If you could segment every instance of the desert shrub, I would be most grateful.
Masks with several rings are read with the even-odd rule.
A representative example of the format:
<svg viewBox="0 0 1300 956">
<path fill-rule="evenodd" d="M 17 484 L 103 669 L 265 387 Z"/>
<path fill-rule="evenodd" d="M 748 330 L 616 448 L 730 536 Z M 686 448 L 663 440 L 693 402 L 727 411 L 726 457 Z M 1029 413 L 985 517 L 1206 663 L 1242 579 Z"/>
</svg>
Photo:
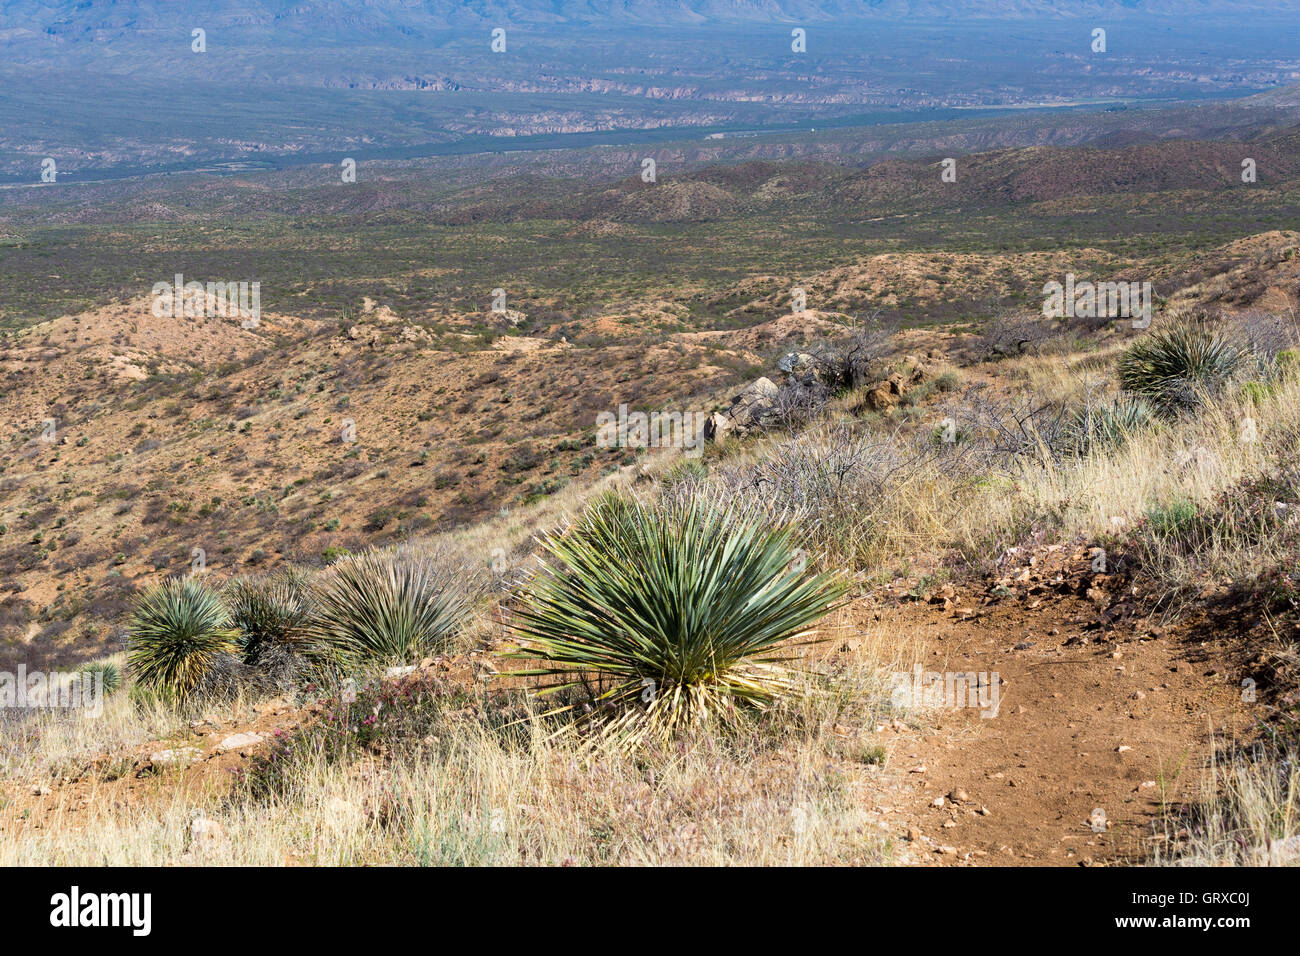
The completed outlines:
<svg viewBox="0 0 1300 956">
<path fill-rule="evenodd" d="M 894 444 L 841 426 L 814 431 L 773 447 L 767 455 L 744 473 L 743 482 L 768 499 L 775 510 L 784 511 L 804 522 L 815 522 L 836 510 L 837 503 L 861 505 L 861 498 L 874 498 L 883 493 L 893 474 L 905 466 L 907 459 Z"/>
<path fill-rule="evenodd" d="M 884 525 L 881 518 L 893 507 L 888 494 L 940 457 L 936 449 L 910 446 L 891 437 L 878 437 L 851 425 L 843 424 L 813 429 L 767 448 L 759 460 L 715 468 L 706 487 L 696 493 L 722 500 L 737 500 L 765 510 L 776 524 L 790 523 L 797 528 L 801 544 L 816 555 L 817 561 L 836 566 L 866 566 L 879 544 Z"/>
<path fill-rule="evenodd" d="M 218 593 L 199 578 L 168 579 L 145 591 L 137 601 L 127 629 L 128 643 L 128 666 L 138 685 L 177 700 L 185 700 L 221 658 L 237 651 L 238 630 L 233 626 Z"/>
<path fill-rule="evenodd" d="M 961 377 L 959 373 L 954 370 L 949 369 L 940 374 L 934 381 L 935 389 L 940 392 L 945 393 L 954 391 L 961 385 Z"/>
<path fill-rule="evenodd" d="M 312 610 L 305 634 L 328 656 L 346 665 L 405 664 L 429 654 L 444 651 L 470 618 L 476 598 L 478 575 L 448 556 L 374 550 L 342 557 L 332 564 L 312 591 Z"/>
<path fill-rule="evenodd" d="M 670 489 L 682 485 L 691 486 L 706 479 L 708 472 L 708 466 L 704 461 L 698 458 L 686 458 L 667 468 L 660 479 L 663 486 Z"/>
<path fill-rule="evenodd" d="M 1234 318 L 1234 326 L 1249 346 L 1252 353 L 1262 361 L 1271 364 L 1279 360 L 1286 361 L 1283 356 L 1300 343 L 1300 329 L 1293 318 L 1287 318 L 1274 313 L 1251 311 Z"/>
<path fill-rule="evenodd" d="M 1039 469 L 1062 462 L 1071 449 L 1070 410 L 1064 401 L 1031 393 L 1001 395 L 981 383 L 967 388 L 959 399 L 951 395 L 936 410 L 961 440 L 951 442 L 961 459 L 953 463 L 982 478 L 995 474 L 1016 477 L 1026 468 Z"/>
<path fill-rule="evenodd" d="M 534 469 L 545 463 L 546 456 L 542 451 L 531 443 L 525 442 L 516 447 L 501 465 L 501 470 L 509 474 L 516 474 Z"/>
<path fill-rule="evenodd" d="M 1300 530 L 1292 517 L 1300 506 L 1300 470 L 1284 466 L 1273 471 L 1249 477 L 1205 503 L 1178 500 L 1150 507 L 1121 546 L 1136 559 L 1139 568 L 1162 587 L 1166 600 L 1202 584 L 1211 577 L 1228 575 L 1241 587 L 1263 590 L 1268 599 L 1280 605 L 1288 602 L 1295 553 L 1300 546 Z"/>
<path fill-rule="evenodd" d="M 855 317 L 848 326 L 849 334 L 838 340 L 815 344 L 810 350 L 816 372 L 816 380 L 828 388 L 831 393 L 838 394 L 863 386 L 884 377 L 894 329 L 871 317 Z"/>
<path fill-rule="evenodd" d="M 1022 354 L 1038 354 L 1054 336 L 1059 336 L 1059 329 L 1056 325 L 1047 323 L 1040 314 L 1014 314 L 1009 313 L 997 316 L 988 322 L 983 329 L 974 348 L 973 357 L 988 361 L 995 361 Z"/>
<path fill-rule="evenodd" d="M 1249 355 L 1249 351 L 1216 325 L 1206 320 L 1193 319 L 1156 331 L 1129 347 L 1118 362 L 1119 382 L 1124 390 L 1147 399 L 1164 412 L 1197 407 L 1205 395 L 1217 392 L 1233 375 Z"/>
<path fill-rule="evenodd" d="M 451 714 L 480 710 L 485 702 L 455 680 L 426 671 L 419 671 L 397 680 L 379 678 L 352 683 L 351 694 L 330 696 L 321 701 L 320 718 L 289 732 L 277 732 L 270 743 L 269 752 L 254 757 L 241 777 L 254 799 L 286 795 L 305 765 L 344 763 L 360 754 L 381 749 L 390 759 L 423 755 L 427 759 L 427 742 L 432 728 L 447 727 L 452 721 Z M 486 723 L 510 720 L 503 694 L 494 694 L 492 714 L 479 713 Z"/>
<path fill-rule="evenodd" d="M 731 723 L 745 707 L 765 707 L 788 689 L 793 645 L 810 640 L 816 624 L 847 590 L 835 577 L 804 570 L 790 529 L 769 525 L 758 512 L 693 497 L 647 505 L 612 495 L 596 500 L 572 529 L 542 539 L 545 564 L 520 595 L 514 627 L 522 643 L 515 655 L 536 665 L 520 674 L 548 678 L 543 694 L 590 688 L 605 722 L 602 732 L 629 746 L 647 735 L 662 740 L 707 722 Z"/>
<path fill-rule="evenodd" d="M 1275 382 L 1247 381 L 1242 384 L 1240 392 L 1243 404 L 1260 405 L 1275 394 Z"/>
<path fill-rule="evenodd" d="M 788 384 L 781 386 L 772 401 L 770 412 L 764 418 L 772 424 L 793 432 L 797 432 L 807 427 L 821 416 L 835 390 L 820 382 L 815 381 L 807 384 Z"/>
<path fill-rule="evenodd" d="M 1200 510 L 1193 502 L 1185 500 L 1150 507 L 1144 515 L 1139 527 L 1150 539 L 1194 547 L 1203 542 L 1207 527 Z"/>
</svg>

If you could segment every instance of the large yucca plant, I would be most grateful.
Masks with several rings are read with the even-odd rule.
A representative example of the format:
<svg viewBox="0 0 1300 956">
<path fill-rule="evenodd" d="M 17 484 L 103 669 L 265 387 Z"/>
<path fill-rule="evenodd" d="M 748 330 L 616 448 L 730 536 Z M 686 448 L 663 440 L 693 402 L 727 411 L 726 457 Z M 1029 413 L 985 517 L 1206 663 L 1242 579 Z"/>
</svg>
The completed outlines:
<svg viewBox="0 0 1300 956">
<path fill-rule="evenodd" d="M 305 654 L 308 650 L 307 628 L 310 612 L 309 582 L 305 574 L 298 569 L 285 569 L 265 577 L 236 579 L 227 586 L 224 597 L 233 625 L 240 630 L 239 642 L 246 664 L 257 665 L 277 650 Z"/>
<path fill-rule="evenodd" d="M 465 569 L 435 556 L 372 551 L 342 558 L 328 569 L 322 582 L 314 589 L 312 614 L 306 634 L 321 650 L 344 665 L 405 664 L 444 650 L 469 618 L 474 606 L 474 588 Z"/>
<path fill-rule="evenodd" d="M 233 626 L 218 593 L 198 577 L 166 580 L 145 591 L 136 604 L 128 628 L 128 665 L 138 684 L 179 700 L 190 694 L 222 656 L 237 653 L 239 631 Z"/>
<path fill-rule="evenodd" d="M 1215 391 L 1234 374 L 1249 352 L 1211 321 L 1199 319 L 1186 321 L 1154 332 L 1129 347 L 1118 362 L 1119 381 L 1122 389 L 1147 399 L 1164 411 L 1195 407 L 1204 393 Z"/>
<path fill-rule="evenodd" d="M 511 656 L 533 660 L 538 665 L 516 674 L 546 677 L 543 694 L 594 686 L 599 710 L 612 716 L 605 730 L 628 745 L 647 735 L 666 740 L 682 729 L 704 722 L 732 720 L 739 705 L 765 706 L 791 687 L 789 664 L 795 645 L 808 642 L 816 624 L 848 589 L 834 576 L 804 571 L 789 529 L 767 527 L 758 516 L 693 498 L 649 507 L 610 496 L 596 501 L 572 530 L 542 538 L 543 566 L 520 598 L 513 625 L 521 646 Z"/>
</svg>

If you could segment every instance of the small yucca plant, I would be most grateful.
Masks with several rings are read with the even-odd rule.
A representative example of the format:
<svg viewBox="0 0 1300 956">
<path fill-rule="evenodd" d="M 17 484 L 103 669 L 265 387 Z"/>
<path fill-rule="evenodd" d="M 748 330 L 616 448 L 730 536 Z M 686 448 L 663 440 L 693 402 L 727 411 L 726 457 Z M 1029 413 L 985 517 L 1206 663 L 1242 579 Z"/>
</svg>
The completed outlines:
<svg viewBox="0 0 1300 956">
<path fill-rule="evenodd" d="M 342 558 L 328 569 L 321 584 L 314 589 L 312 614 L 305 633 L 324 652 L 343 664 L 404 664 L 446 649 L 456 633 L 464 626 L 474 609 L 474 589 L 467 571 L 451 562 L 426 555 L 408 555 L 371 551 Z"/>
<path fill-rule="evenodd" d="M 1209 321 L 1199 319 L 1182 322 L 1169 328 L 1156 331 L 1128 348 L 1118 362 L 1119 383 L 1124 390 L 1147 399 L 1164 411 L 1197 406 L 1202 393 L 1215 391 L 1237 371 L 1248 351 Z"/>
<path fill-rule="evenodd" d="M 1151 425 L 1155 419 L 1155 410 L 1143 399 L 1130 397 L 1117 399 L 1111 404 L 1089 409 L 1081 409 L 1076 412 L 1070 426 L 1070 434 L 1078 451 L 1085 454 L 1094 450 L 1119 447 L 1137 432 Z"/>
<path fill-rule="evenodd" d="M 664 740 L 696 724 L 734 719 L 738 705 L 765 706 L 791 687 L 789 664 L 796 644 L 808 643 L 816 624 L 848 589 L 837 577 L 805 571 L 789 530 L 766 526 L 758 516 L 693 498 L 649 507 L 610 496 L 596 501 L 572 530 L 543 538 L 544 565 L 520 600 L 513 626 L 522 644 L 512 656 L 536 661 L 539 665 L 517 674 L 550 678 L 542 694 L 598 685 L 597 703 L 614 717 L 605 730 L 628 746 L 647 735 Z"/>
<path fill-rule="evenodd" d="M 114 693 L 121 688 L 122 680 L 119 668 L 111 662 L 101 662 L 83 665 L 79 670 L 82 680 L 87 682 L 87 686 L 92 686 L 97 676 L 102 680 L 102 690 L 106 696 Z"/>
<path fill-rule="evenodd" d="M 307 576 L 298 569 L 285 569 L 267 577 L 236 579 L 227 586 L 224 596 L 233 623 L 240 631 L 239 643 L 246 663 L 256 665 L 276 649 L 302 654 L 308 651 L 307 626 L 311 609 Z"/>
<path fill-rule="evenodd" d="M 136 603 L 128 628 L 128 666 L 139 685 L 180 701 L 190 694 L 221 657 L 237 652 L 239 631 L 233 626 L 218 593 L 197 577 L 167 580 L 147 590 Z"/>
</svg>

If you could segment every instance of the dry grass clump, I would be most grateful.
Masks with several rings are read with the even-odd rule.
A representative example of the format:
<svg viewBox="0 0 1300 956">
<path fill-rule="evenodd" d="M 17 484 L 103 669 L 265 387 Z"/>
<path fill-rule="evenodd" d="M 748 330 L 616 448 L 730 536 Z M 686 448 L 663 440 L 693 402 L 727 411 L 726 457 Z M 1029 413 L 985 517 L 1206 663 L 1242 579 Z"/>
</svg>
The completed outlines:
<svg viewBox="0 0 1300 956">
<path fill-rule="evenodd" d="M 865 648 L 831 680 L 808 678 L 763 718 L 723 732 L 698 733 L 630 755 L 590 748 L 577 731 L 561 731 L 534 714 L 519 722 L 510 694 L 504 699 L 430 682 L 417 688 L 380 682 L 362 688 L 353 704 L 336 703 L 312 726 L 284 737 L 234 788 L 184 794 L 169 790 L 163 802 L 57 809 L 35 830 L 7 829 L 0 837 L 0 864 L 85 865 L 363 865 L 857 865 L 889 863 L 892 847 L 870 812 L 879 765 L 866 729 L 890 710 L 886 672 L 907 666 L 883 641 Z M 215 820 L 217 839 L 196 840 L 192 820 Z"/>
<path fill-rule="evenodd" d="M 185 723 L 184 717 L 152 695 L 118 691 L 103 698 L 103 713 L 97 717 L 85 716 L 81 713 L 39 709 L 19 714 L 0 710 L 0 781 L 16 781 L 24 784 L 45 783 L 80 772 L 91 759 L 106 753 L 120 753 L 146 742 L 166 738 L 176 733 Z M 121 669 L 124 664 L 124 655 L 118 654 L 106 661 Z"/>
<path fill-rule="evenodd" d="M 1216 759 L 1207 772 L 1207 783 L 1194 805 L 1181 813 L 1171 814 L 1165 825 L 1165 838 L 1175 849 L 1159 855 L 1160 863 L 1178 866 L 1300 866 L 1300 754 L 1293 749 L 1279 750 L 1266 744 Z"/>
</svg>

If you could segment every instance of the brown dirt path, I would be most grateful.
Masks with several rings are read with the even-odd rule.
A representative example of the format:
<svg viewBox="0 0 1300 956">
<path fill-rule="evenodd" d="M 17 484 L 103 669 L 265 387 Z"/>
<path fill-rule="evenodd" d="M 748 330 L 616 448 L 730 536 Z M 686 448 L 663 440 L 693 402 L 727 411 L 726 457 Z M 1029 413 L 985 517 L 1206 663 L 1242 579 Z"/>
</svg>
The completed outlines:
<svg viewBox="0 0 1300 956">
<path fill-rule="evenodd" d="M 1059 549 L 1054 566 L 1012 570 L 1002 581 L 1010 594 L 953 593 L 957 604 L 903 604 L 887 624 L 921 629 L 925 670 L 997 674 L 1000 680 L 997 717 L 981 718 L 979 708 L 933 710 L 922 716 L 919 727 L 889 727 L 891 770 L 908 794 L 893 811 L 892 820 L 913 862 L 946 865 L 1090 865 L 1144 862 L 1151 855 L 1154 824 L 1165 805 L 1186 800 L 1201 783 L 1213 737 L 1246 735 L 1262 716 L 1261 705 L 1242 702 L 1242 643 L 1221 632 L 1208 634 L 1189 625 L 1167 630 L 1136 614 L 1129 592 L 1105 593 L 1095 585 L 1105 577 L 1088 574 L 1087 551 Z"/>
</svg>

